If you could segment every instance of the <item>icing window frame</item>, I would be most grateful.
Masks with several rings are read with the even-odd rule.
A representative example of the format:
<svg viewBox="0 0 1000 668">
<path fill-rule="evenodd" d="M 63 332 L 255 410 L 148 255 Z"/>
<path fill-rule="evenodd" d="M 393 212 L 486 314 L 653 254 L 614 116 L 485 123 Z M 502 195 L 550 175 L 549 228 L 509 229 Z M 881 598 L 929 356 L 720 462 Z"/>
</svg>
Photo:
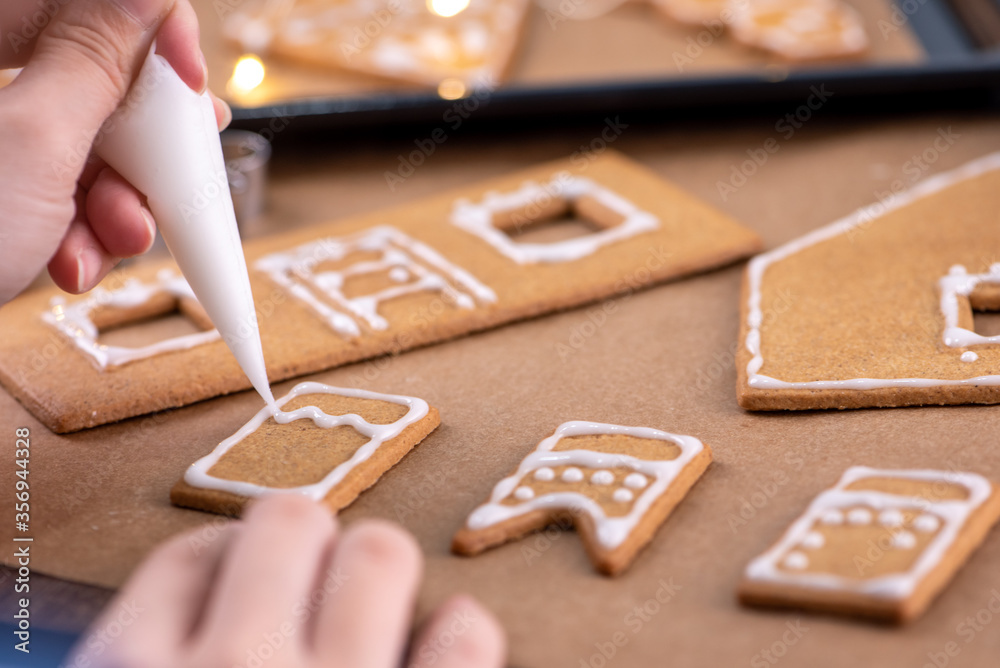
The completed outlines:
<svg viewBox="0 0 1000 668">
<path fill-rule="evenodd" d="M 479 304 L 496 302 L 496 294 L 467 271 L 447 260 L 431 247 L 388 225 L 382 225 L 340 237 L 327 237 L 263 256 L 254 262 L 254 269 L 265 274 L 275 283 L 309 307 L 338 334 L 346 338 L 360 337 L 363 333 L 362 326 L 374 331 L 383 331 L 389 328 L 389 322 L 377 312 L 379 304 L 394 298 L 422 291 L 437 292 L 458 308 L 473 310 Z M 363 296 L 347 297 L 341 289 L 349 277 L 381 272 L 402 271 L 402 282 L 415 277 L 415 282 L 403 283 Z M 342 269 L 318 272 L 314 271 L 325 262 L 337 262 L 357 252 L 382 253 L 378 260 L 353 262 Z"/>
<path fill-rule="evenodd" d="M 139 360 L 165 353 L 186 350 L 222 339 L 215 328 L 168 338 L 144 346 L 132 347 L 103 344 L 98 341 L 101 329 L 94 319 L 94 310 L 108 307 L 125 309 L 138 307 L 148 302 L 156 295 L 165 293 L 174 299 L 174 306 L 158 315 L 177 310 L 184 313 L 183 300 L 191 300 L 197 303 L 196 297 L 185 279 L 168 269 L 158 273 L 154 282 L 144 283 L 134 278 L 127 280 L 122 287 L 112 290 L 98 286 L 86 298 L 67 304 L 63 297 L 52 297 L 49 310 L 42 313 L 42 320 L 72 340 L 78 349 L 94 362 L 102 370 L 118 367 Z"/>
<path fill-rule="evenodd" d="M 981 303 L 976 294 L 983 284 L 1000 286 L 1000 263 L 993 263 L 987 273 L 969 274 L 963 265 L 955 265 L 951 267 L 948 274 L 939 280 L 941 313 L 944 320 L 943 342 L 945 346 L 956 348 L 983 345 L 1000 344 L 1000 335 L 984 336 L 967 327 L 962 327 L 961 323 L 972 323 L 974 310 L 996 310 L 992 304 L 988 307 Z"/>
<path fill-rule="evenodd" d="M 604 246 L 655 230 L 660 226 L 660 220 L 653 214 L 638 208 L 635 204 L 609 189 L 585 177 L 574 175 L 564 171 L 556 174 L 547 182 L 526 181 L 519 189 L 504 193 L 488 192 L 476 203 L 464 198 L 455 201 L 449 219 L 453 225 L 483 240 L 509 259 L 520 265 L 545 263 L 549 264 L 575 261 L 591 255 Z M 540 214 L 535 218 L 536 222 L 567 209 L 573 211 L 602 228 L 588 235 L 551 243 L 522 243 L 511 238 L 504 230 L 510 225 L 497 225 L 497 217 L 519 216 L 526 207 L 538 209 Z M 620 222 L 609 224 L 582 210 L 585 202 L 588 209 L 606 212 L 621 218 Z"/>
</svg>

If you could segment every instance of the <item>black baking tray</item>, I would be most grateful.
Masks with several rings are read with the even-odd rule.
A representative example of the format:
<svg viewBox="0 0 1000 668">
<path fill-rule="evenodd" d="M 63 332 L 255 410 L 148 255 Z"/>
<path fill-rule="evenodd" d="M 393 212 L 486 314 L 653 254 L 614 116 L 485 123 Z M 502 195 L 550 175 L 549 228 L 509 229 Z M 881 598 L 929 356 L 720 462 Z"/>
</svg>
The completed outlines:
<svg viewBox="0 0 1000 668">
<path fill-rule="evenodd" d="M 908 26 L 926 52 L 927 58 L 917 64 L 889 65 L 850 64 L 829 68 L 779 71 L 764 68 L 758 72 L 681 78 L 603 81 L 581 84 L 535 86 L 505 85 L 477 100 L 474 116 L 477 124 L 502 121 L 558 119 L 562 120 L 608 113 L 663 113 L 666 118 L 705 114 L 745 114 L 805 99 L 814 87 L 824 85 L 837 92 L 838 106 L 876 112 L 892 109 L 907 109 L 1000 106 L 1000 35 L 995 40 L 983 35 L 983 11 L 1000 26 L 1000 0 L 977 0 L 978 14 L 961 10 L 960 0 L 894 0 L 904 13 Z M 261 131 L 277 123 L 290 134 L 319 129 L 380 128 L 440 123 L 447 112 L 463 102 L 444 100 L 430 91 L 410 93 L 384 93 L 314 99 L 234 108 L 233 127 Z"/>
</svg>

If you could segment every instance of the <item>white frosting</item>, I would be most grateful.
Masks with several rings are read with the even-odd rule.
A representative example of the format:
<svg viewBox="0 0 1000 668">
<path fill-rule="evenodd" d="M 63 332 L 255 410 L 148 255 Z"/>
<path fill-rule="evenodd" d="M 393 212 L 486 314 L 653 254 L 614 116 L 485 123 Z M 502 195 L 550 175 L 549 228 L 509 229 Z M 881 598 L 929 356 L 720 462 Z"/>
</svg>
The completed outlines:
<svg viewBox="0 0 1000 668">
<path fill-rule="evenodd" d="M 904 524 L 904 515 L 900 510 L 893 508 L 882 511 L 879 515 L 879 522 L 884 526 L 891 528 L 899 527 Z"/>
<path fill-rule="evenodd" d="M 912 549 L 917 545 L 917 540 L 914 534 L 907 531 L 900 531 L 892 535 L 892 546 L 897 549 L 908 550 Z"/>
<path fill-rule="evenodd" d="M 230 192 L 213 103 L 208 91 L 197 94 L 181 79 L 166 60 L 151 50 L 122 106 L 107 120 L 95 149 L 106 162 L 144 194 L 161 235 L 197 298 L 256 390 L 267 403 L 273 404 L 264 360 L 251 287 Z"/>
<path fill-rule="evenodd" d="M 554 479 L 555 475 L 554 470 L 548 467 L 543 467 L 538 469 L 534 473 L 534 478 L 540 481 L 550 481 Z"/>
<path fill-rule="evenodd" d="M 692 459 L 705 448 L 695 437 L 673 434 L 649 428 L 629 427 L 582 421 L 570 421 L 559 426 L 553 435 L 545 439 L 523 460 L 514 474 L 497 482 L 488 502 L 475 509 L 468 518 L 467 527 L 473 530 L 482 529 L 535 510 L 567 510 L 589 514 L 594 523 L 597 543 L 610 550 L 622 544 L 656 500 L 663 494 Z M 573 491 L 562 491 L 543 494 L 523 503 L 502 504 L 520 484 L 523 479 L 541 468 L 571 465 L 562 475 L 565 481 L 567 471 L 574 470 L 580 474 L 576 481 L 582 480 L 583 474 L 578 467 L 597 469 L 625 468 L 640 473 L 652 481 L 638 496 L 628 513 L 622 516 L 608 517 L 603 507 L 586 495 Z M 554 452 L 555 445 L 565 437 L 596 434 L 622 434 L 639 438 L 661 440 L 678 446 L 682 452 L 677 458 L 670 460 L 647 460 L 625 455 L 579 449 Z"/>
<path fill-rule="evenodd" d="M 796 58 L 813 58 L 857 52 L 866 49 L 869 42 L 862 19 L 854 9 L 842 2 L 833 2 L 829 0 L 800 0 L 793 4 L 786 0 L 755 0 L 751 2 L 734 2 L 730 5 L 733 11 L 729 27 L 742 40 L 773 52 Z M 816 38 L 838 23 L 840 27 L 838 43 Z M 778 11 L 785 14 L 783 21 L 775 22 L 769 21 Z M 761 17 L 768 19 L 766 24 L 760 21 Z"/>
<path fill-rule="evenodd" d="M 525 182 L 519 190 L 505 193 L 489 192 L 478 204 L 462 199 L 455 201 L 450 218 L 452 224 L 482 239 L 508 258 L 519 264 L 554 263 L 574 261 L 592 254 L 602 247 L 659 228 L 659 219 L 647 212 L 639 210 L 633 203 L 587 178 L 561 172 L 545 183 Z M 589 235 L 552 243 L 521 243 L 514 240 L 503 231 L 494 226 L 494 214 L 517 211 L 528 207 L 562 199 L 571 203 L 585 195 L 594 198 L 608 209 L 622 216 L 624 220 L 618 224 Z"/>
<path fill-rule="evenodd" d="M 968 363 L 974 362 L 978 360 L 978 354 L 972 351 L 964 351 L 960 357 L 960 361 Z"/>
<path fill-rule="evenodd" d="M 627 503 L 633 500 L 634 496 L 633 492 L 628 489 L 624 488 L 620 488 L 615 490 L 612 496 L 614 501 L 621 503 Z"/>
<path fill-rule="evenodd" d="M 801 547 L 809 549 L 821 549 L 825 544 L 825 538 L 823 534 L 817 531 L 811 531 L 805 535 L 800 543 Z"/>
<path fill-rule="evenodd" d="M 835 509 L 831 509 L 826 511 L 821 515 L 820 520 L 823 524 L 832 525 L 839 525 L 844 523 L 844 516 L 842 511 Z"/>
<path fill-rule="evenodd" d="M 648 483 L 648 479 L 640 473 L 629 473 L 624 480 L 624 484 L 628 487 L 634 489 L 643 489 Z"/>
<path fill-rule="evenodd" d="M 274 407 L 265 407 L 233 435 L 220 443 L 213 451 L 190 466 L 184 474 L 184 481 L 194 487 L 228 492 L 239 496 L 254 497 L 267 493 L 296 493 L 320 501 L 359 464 L 369 459 L 383 443 L 396 437 L 408 427 L 428 415 L 429 406 L 423 399 L 406 396 L 385 394 L 362 390 L 334 387 L 315 382 L 304 382 L 297 385 L 285 396 L 277 400 Z M 256 430 L 271 416 L 281 425 L 300 419 L 310 419 L 320 428 L 330 428 L 343 425 L 352 427 L 369 440 L 358 448 L 347 461 L 337 466 L 318 482 L 292 488 L 273 488 L 246 482 L 215 477 L 208 472 L 230 449 Z M 396 403 L 408 407 L 407 413 L 395 422 L 381 425 L 371 424 L 357 414 L 329 415 L 314 406 L 307 406 L 288 412 L 277 410 L 296 397 L 311 394 L 329 394 Z"/>
<path fill-rule="evenodd" d="M 903 208 L 922 198 L 936 194 L 960 182 L 1000 168 L 1000 153 L 994 153 L 949 172 L 925 180 L 909 190 L 894 197 L 891 201 L 874 203 L 830 224 L 754 258 L 748 263 L 747 276 L 749 290 L 747 322 L 748 330 L 744 344 L 752 357 L 746 368 L 749 386 L 758 389 L 846 389 L 863 390 L 893 387 L 930 387 L 948 385 L 1000 385 L 1000 374 L 961 379 L 902 378 L 858 378 L 841 380 L 785 381 L 759 373 L 764 364 L 761 346 L 761 326 L 763 322 L 761 287 L 764 275 L 769 266 L 816 244 L 846 233 L 859 226 L 864 227 L 890 212 Z"/>
<path fill-rule="evenodd" d="M 254 268 L 267 274 L 274 282 L 311 307 L 335 331 L 346 338 L 362 336 L 362 325 L 376 331 L 388 329 L 389 323 L 378 311 L 380 304 L 403 295 L 426 291 L 440 294 L 451 304 L 463 309 L 475 309 L 477 303 L 491 303 L 496 301 L 495 293 L 462 268 L 450 262 L 430 247 L 389 226 L 379 226 L 348 236 L 319 239 L 291 249 L 270 254 L 254 262 Z M 343 288 L 348 278 L 385 272 L 398 284 L 369 295 L 346 297 Z M 337 270 L 315 271 L 323 262 L 337 262 L 358 251 L 379 254 L 379 259 L 355 262 Z"/>
<path fill-rule="evenodd" d="M 937 530 L 940 525 L 940 521 L 936 516 L 929 514 L 922 514 L 913 520 L 913 527 L 918 531 L 925 533 L 931 533 Z"/>
<path fill-rule="evenodd" d="M 785 567 L 794 570 L 802 570 L 808 567 L 809 563 L 808 557 L 802 552 L 795 551 L 788 554 L 783 561 Z"/>
<path fill-rule="evenodd" d="M 522 501 L 527 500 L 534 498 L 535 494 L 533 490 L 530 487 L 522 486 L 516 489 L 514 493 L 515 498 Z"/>
<path fill-rule="evenodd" d="M 980 283 L 1000 284 L 1000 263 L 993 263 L 988 273 L 970 275 L 962 265 L 956 265 L 951 268 L 949 274 L 939 280 L 940 296 L 940 307 L 945 324 L 943 340 L 947 347 L 965 347 L 986 344 L 1000 344 L 1000 335 L 988 337 L 958 326 L 960 314 L 959 297 L 969 297 Z M 974 362 L 978 357 L 974 352 L 968 351 L 960 357 L 963 362 Z"/>
<path fill-rule="evenodd" d="M 926 470 L 881 470 L 864 467 L 852 467 L 846 471 L 836 486 L 819 494 L 803 514 L 789 528 L 775 546 L 749 563 L 745 577 L 754 580 L 822 589 L 853 591 L 882 598 L 901 600 L 910 595 L 929 572 L 936 568 L 944 555 L 954 543 L 969 516 L 992 494 L 991 482 L 976 474 Z M 777 567 L 800 545 L 817 521 L 824 522 L 831 511 L 857 507 L 859 504 L 872 508 L 880 514 L 889 510 L 919 510 L 944 523 L 907 571 L 862 579 L 844 577 L 828 573 L 790 573 Z M 847 490 L 853 483 L 868 478 L 887 478 L 926 481 L 962 486 L 969 492 L 966 500 L 931 501 L 921 498 L 868 490 Z M 907 543 L 909 539 L 901 538 L 901 543 Z"/>
<path fill-rule="evenodd" d="M 582 481 L 584 476 L 582 471 L 575 467 L 570 467 L 563 471 L 561 478 L 564 482 L 573 483 Z"/>
<path fill-rule="evenodd" d="M 101 368 L 115 367 L 137 360 L 168 352 L 188 349 L 220 339 L 219 332 L 215 329 L 170 338 L 145 346 L 134 348 L 98 343 L 99 331 L 91 318 L 92 311 L 100 307 L 123 308 L 134 308 L 148 302 L 154 295 L 165 292 L 175 298 L 194 298 L 194 294 L 184 279 L 168 270 L 159 273 L 155 282 L 143 283 L 136 279 L 130 279 L 120 288 L 110 291 L 102 287 L 95 288 L 87 297 L 67 305 L 63 297 L 53 298 L 50 303 L 50 309 L 42 314 L 42 319 L 70 338 L 77 347 L 91 358 Z"/>
<path fill-rule="evenodd" d="M 872 513 L 868 509 L 862 508 L 856 508 L 849 511 L 847 515 L 848 523 L 854 525 L 866 525 L 871 523 L 872 519 Z"/>
<path fill-rule="evenodd" d="M 591 483 L 598 485 L 611 485 L 614 481 L 614 475 L 611 471 L 605 470 L 599 470 L 592 474 L 591 479 Z"/>
</svg>

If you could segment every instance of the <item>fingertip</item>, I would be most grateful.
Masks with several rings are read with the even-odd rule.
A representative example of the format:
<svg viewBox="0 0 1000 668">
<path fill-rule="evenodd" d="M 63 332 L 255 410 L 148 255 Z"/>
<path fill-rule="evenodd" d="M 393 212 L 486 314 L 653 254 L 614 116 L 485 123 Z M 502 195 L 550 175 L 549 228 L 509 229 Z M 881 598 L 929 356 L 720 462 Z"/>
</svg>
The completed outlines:
<svg viewBox="0 0 1000 668">
<path fill-rule="evenodd" d="M 193 90 L 201 94 L 207 87 L 208 79 L 208 71 L 204 56 L 199 45 L 200 33 L 197 15 L 188 0 L 178 0 L 164 21 L 157 35 L 156 52 L 165 58 L 180 77 Z"/>
<path fill-rule="evenodd" d="M 362 561 L 377 568 L 381 567 L 402 573 L 415 580 L 419 578 L 423 568 L 423 556 L 422 551 L 413 535 L 392 522 L 378 519 L 369 519 L 352 525 L 341 539 L 338 550 L 356 556 Z"/>
<path fill-rule="evenodd" d="M 420 635 L 420 641 L 411 653 L 416 659 L 412 665 L 418 668 L 427 668 L 433 663 L 441 668 L 453 668 L 473 666 L 477 668 L 501 668 L 505 662 L 507 650 L 506 634 L 494 615 L 471 596 L 457 593 L 438 607 Z M 450 639 L 447 647 L 440 641 L 445 634 Z M 424 660 L 432 655 L 435 660 L 430 662 Z"/>
<path fill-rule="evenodd" d="M 112 256 L 103 248 L 91 229 L 84 224 L 74 221 L 56 252 L 48 263 L 49 274 L 56 285 L 63 290 L 72 294 L 81 294 L 94 288 L 114 267 L 119 259 Z"/>
<path fill-rule="evenodd" d="M 94 233 L 109 254 L 119 258 L 132 257 L 147 252 L 155 241 L 156 227 L 152 214 L 144 204 L 142 195 L 122 177 L 110 168 L 106 167 L 99 173 L 86 196 L 86 207 L 87 219 Z"/>
<path fill-rule="evenodd" d="M 221 131 L 228 127 L 232 120 L 232 111 L 229 105 L 223 100 L 210 91 L 209 91 L 213 104 L 219 130 Z"/>
</svg>

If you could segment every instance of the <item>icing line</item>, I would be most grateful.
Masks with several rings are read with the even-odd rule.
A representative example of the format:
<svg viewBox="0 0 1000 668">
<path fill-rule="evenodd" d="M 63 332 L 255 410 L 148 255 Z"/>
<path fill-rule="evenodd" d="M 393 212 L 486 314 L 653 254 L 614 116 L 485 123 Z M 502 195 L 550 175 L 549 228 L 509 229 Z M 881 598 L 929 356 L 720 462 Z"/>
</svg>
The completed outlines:
<svg viewBox="0 0 1000 668">
<path fill-rule="evenodd" d="M 223 491 L 246 497 L 255 497 L 265 493 L 299 493 L 318 501 L 322 499 L 358 465 L 370 458 L 383 443 L 396 437 L 408 427 L 424 418 L 429 413 L 429 405 L 422 399 L 407 396 L 386 394 L 356 389 L 334 387 L 315 382 L 298 383 L 287 395 L 275 401 L 275 407 L 280 408 L 299 395 L 326 394 L 390 402 L 408 406 L 409 410 L 404 416 L 391 424 L 377 425 L 369 423 L 357 414 L 329 415 L 314 406 L 305 406 L 290 412 L 276 411 L 267 405 L 234 434 L 220 443 L 211 453 L 193 463 L 184 474 L 184 480 L 193 487 Z M 300 419 L 310 419 L 321 429 L 344 425 L 350 426 L 369 439 L 346 461 L 336 467 L 317 483 L 287 488 L 275 488 L 242 481 L 218 478 L 207 472 L 234 446 L 256 430 L 271 416 L 281 425 Z"/>
<path fill-rule="evenodd" d="M 994 153 L 947 172 L 926 179 L 888 202 L 875 202 L 814 231 L 751 259 L 747 271 L 749 290 L 747 323 L 748 331 L 743 345 L 752 357 L 746 367 L 748 386 L 757 389 L 851 389 L 862 390 L 892 387 L 932 387 L 946 385 L 1000 385 L 1000 375 L 989 375 L 957 380 L 918 378 L 889 379 L 861 378 L 840 380 L 786 381 L 758 373 L 764 362 L 761 350 L 760 328 L 763 321 L 761 305 L 761 286 L 764 273 L 769 266 L 811 246 L 849 232 L 857 227 L 868 225 L 887 214 L 941 191 L 957 183 L 1000 169 L 1000 153 Z"/>
<path fill-rule="evenodd" d="M 663 494 L 692 459 L 705 448 L 700 440 L 691 436 L 679 435 L 648 428 L 630 427 L 583 421 L 570 421 L 562 424 L 523 459 L 515 473 L 501 480 L 496 484 L 488 501 L 475 509 L 468 517 L 467 526 L 473 530 L 481 529 L 537 509 L 562 509 L 587 513 L 594 521 L 597 541 L 605 548 L 612 549 L 623 543 L 657 498 Z M 598 469 L 627 468 L 652 480 L 644 489 L 632 491 L 636 498 L 630 511 L 624 516 L 608 517 L 598 503 L 581 493 L 569 491 L 544 494 L 515 505 L 502 504 L 520 485 L 521 481 L 538 470 L 566 464 Z M 678 445 L 682 452 L 677 458 L 670 460 L 645 460 L 628 455 L 585 450 L 553 451 L 554 447 L 561 439 L 575 435 L 622 434 L 640 438 L 662 440 Z"/>
<path fill-rule="evenodd" d="M 849 590 L 882 598 L 903 599 L 910 595 L 926 575 L 935 568 L 958 536 L 970 514 L 989 498 L 993 490 L 990 481 L 976 474 L 923 470 L 883 470 L 857 466 L 848 469 L 834 487 L 819 494 L 805 511 L 786 531 L 777 544 L 749 563 L 745 571 L 747 579 L 819 588 Z M 903 508 L 920 510 L 941 521 L 940 531 L 925 548 L 908 571 L 864 579 L 858 579 L 823 573 L 790 573 L 778 569 L 777 564 L 797 547 L 818 521 L 825 522 L 830 513 L 854 505 L 866 505 L 878 512 Z M 859 480 L 879 477 L 939 482 L 964 486 L 969 492 L 969 499 L 933 502 L 924 498 L 868 490 L 850 491 L 845 488 Z"/>
</svg>

